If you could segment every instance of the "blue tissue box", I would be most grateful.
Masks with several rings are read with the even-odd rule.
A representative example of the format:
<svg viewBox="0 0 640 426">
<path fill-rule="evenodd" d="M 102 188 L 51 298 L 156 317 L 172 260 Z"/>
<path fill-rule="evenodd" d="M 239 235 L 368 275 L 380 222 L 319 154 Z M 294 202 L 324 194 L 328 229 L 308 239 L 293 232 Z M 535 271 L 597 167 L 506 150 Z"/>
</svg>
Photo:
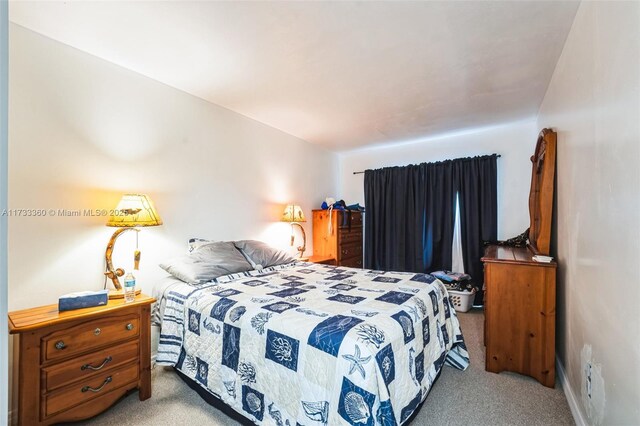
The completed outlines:
<svg viewBox="0 0 640 426">
<path fill-rule="evenodd" d="M 108 301 L 108 290 L 101 290 L 99 291 L 88 291 L 71 293 L 60 296 L 58 306 L 59 311 L 65 311 L 91 307 L 106 305 Z"/>
</svg>

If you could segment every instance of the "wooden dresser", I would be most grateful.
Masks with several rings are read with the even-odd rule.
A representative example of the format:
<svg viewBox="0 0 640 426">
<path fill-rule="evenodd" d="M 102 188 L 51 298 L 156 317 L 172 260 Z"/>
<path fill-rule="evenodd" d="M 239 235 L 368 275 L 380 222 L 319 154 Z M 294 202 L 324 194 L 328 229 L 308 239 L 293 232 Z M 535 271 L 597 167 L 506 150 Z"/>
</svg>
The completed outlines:
<svg viewBox="0 0 640 426">
<path fill-rule="evenodd" d="M 58 312 L 56 304 L 9 313 L 9 332 L 16 335 L 14 342 L 14 421 L 21 425 L 42 425 L 86 419 L 100 413 L 113 404 L 130 390 L 139 389 L 139 400 L 147 400 L 151 395 L 150 366 L 150 304 L 156 300 L 140 294 L 133 302 L 125 304 L 123 299 L 111 300 L 105 306 L 62 312 Z"/>
<path fill-rule="evenodd" d="M 362 212 L 356 211 L 350 212 L 346 211 L 334 210 L 331 214 L 331 228 L 330 225 L 329 210 L 313 210 L 313 250 L 314 256 L 323 257 L 328 257 L 336 259 L 336 265 L 349 267 L 362 268 L 363 264 L 363 216 Z"/>
<path fill-rule="evenodd" d="M 491 372 L 512 371 L 533 377 L 545 386 L 553 387 L 555 383 L 555 325 L 556 303 L 556 262 L 544 263 L 535 261 L 532 256 L 541 254 L 548 255 L 550 251 L 556 152 L 556 133 L 548 129 L 543 129 L 538 137 L 535 153 L 531 158 L 532 172 L 529 205 L 530 224 L 527 247 L 488 246 L 482 259 L 484 263 L 485 301 L 485 326 L 486 370 Z"/>
<path fill-rule="evenodd" d="M 491 372 L 512 371 L 533 377 L 545 386 L 554 387 L 555 381 L 555 359 L 556 263 L 539 263 L 532 259 L 533 254 L 529 248 L 520 248 L 489 246 L 483 258 L 485 273 L 485 326 L 486 370 Z"/>
</svg>

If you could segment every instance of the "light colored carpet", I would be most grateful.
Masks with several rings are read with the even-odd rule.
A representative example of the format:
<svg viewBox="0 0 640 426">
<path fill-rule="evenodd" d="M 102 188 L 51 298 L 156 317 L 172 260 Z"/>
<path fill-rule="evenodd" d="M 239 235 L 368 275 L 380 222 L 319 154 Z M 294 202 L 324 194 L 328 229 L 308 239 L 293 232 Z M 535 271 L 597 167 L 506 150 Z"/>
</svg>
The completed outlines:
<svg viewBox="0 0 640 426">
<path fill-rule="evenodd" d="M 546 388 L 531 378 L 510 373 L 492 374 L 484 370 L 483 322 L 484 318 L 481 311 L 475 310 L 468 313 L 458 314 L 471 358 L 471 366 L 464 372 L 446 366 L 412 425 L 573 425 L 574 421 L 563 392 L 558 384 L 555 389 Z M 235 426 L 239 424 L 205 402 L 169 369 L 158 367 L 152 371 L 153 397 L 145 402 L 139 402 L 137 392 L 128 396 L 106 412 L 82 424 L 101 425 L 190 425 L 197 424 Z"/>
</svg>

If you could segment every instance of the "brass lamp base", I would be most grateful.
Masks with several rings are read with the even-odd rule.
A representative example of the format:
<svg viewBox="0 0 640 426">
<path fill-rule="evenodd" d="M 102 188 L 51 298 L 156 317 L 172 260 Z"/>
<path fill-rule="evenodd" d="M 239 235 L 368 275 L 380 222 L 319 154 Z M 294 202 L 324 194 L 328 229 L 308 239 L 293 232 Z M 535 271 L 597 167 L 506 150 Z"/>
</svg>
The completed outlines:
<svg viewBox="0 0 640 426">
<path fill-rule="evenodd" d="M 123 233 L 129 230 L 139 232 L 139 229 L 130 227 L 125 227 L 121 228 L 118 228 L 113 234 L 108 243 L 105 253 L 106 270 L 103 274 L 111 280 L 116 291 L 122 292 L 122 286 L 118 278 L 122 276 L 126 273 L 122 268 L 115 269 L 112 263 L 112 255 L 117 238 Z M 134 256 L 135 265 L 133 269 L 137 269 L 140 257 L 140 252 L 137 249 Z"/>
<path fill-rule="evenodd" d="M 299 227 L 301 231 L 303 239 L 303 241 L 302 245 L 297 247 L 297 249 L 299 253 L 299 258 L 302 258 L 304 253 L 306 250 L 306 234 L 304 228 L 300 224 L 296 222 L 292 222 L 291 225 L 292 228 L 291 245 L 293 245 L 294 239 L 293 230 L 293 226 L 295 225 Z"/>
<path fill-rule="evenodd" d="M 124 290 L 109 290 L 109 294 L 108 297 L 110 300 L 115 299 L 123 299 L 124 297 Z M 136 289 L 135 294 L 136 296 L 140 294 L 141 293 L 141 289 Z"/>
</svg>

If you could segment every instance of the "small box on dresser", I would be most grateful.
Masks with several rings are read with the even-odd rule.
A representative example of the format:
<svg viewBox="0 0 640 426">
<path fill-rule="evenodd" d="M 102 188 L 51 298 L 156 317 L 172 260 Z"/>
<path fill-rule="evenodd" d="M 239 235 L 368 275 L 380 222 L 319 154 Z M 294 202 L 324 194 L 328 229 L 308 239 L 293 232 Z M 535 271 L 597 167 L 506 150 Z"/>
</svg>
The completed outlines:
<svg viewBox="0 0 640 426">
<path fill-rule="evenodd" d="M 56 304 L 18 311 L 9 313 L 9 332 L 14 335 L 13 423 L 21 425 L 44 425 L 86 419 L 104 411 L 131 390 L 139 389 L 139 400 L 146 400 L 151 396 L 150 319 L 150 306 L 154 299 L 141 294 L 132 303 L 124 303 L 124 299 L 109 300 L 108 305 L 71 311 L 59 312 Z"/>
</svg>

